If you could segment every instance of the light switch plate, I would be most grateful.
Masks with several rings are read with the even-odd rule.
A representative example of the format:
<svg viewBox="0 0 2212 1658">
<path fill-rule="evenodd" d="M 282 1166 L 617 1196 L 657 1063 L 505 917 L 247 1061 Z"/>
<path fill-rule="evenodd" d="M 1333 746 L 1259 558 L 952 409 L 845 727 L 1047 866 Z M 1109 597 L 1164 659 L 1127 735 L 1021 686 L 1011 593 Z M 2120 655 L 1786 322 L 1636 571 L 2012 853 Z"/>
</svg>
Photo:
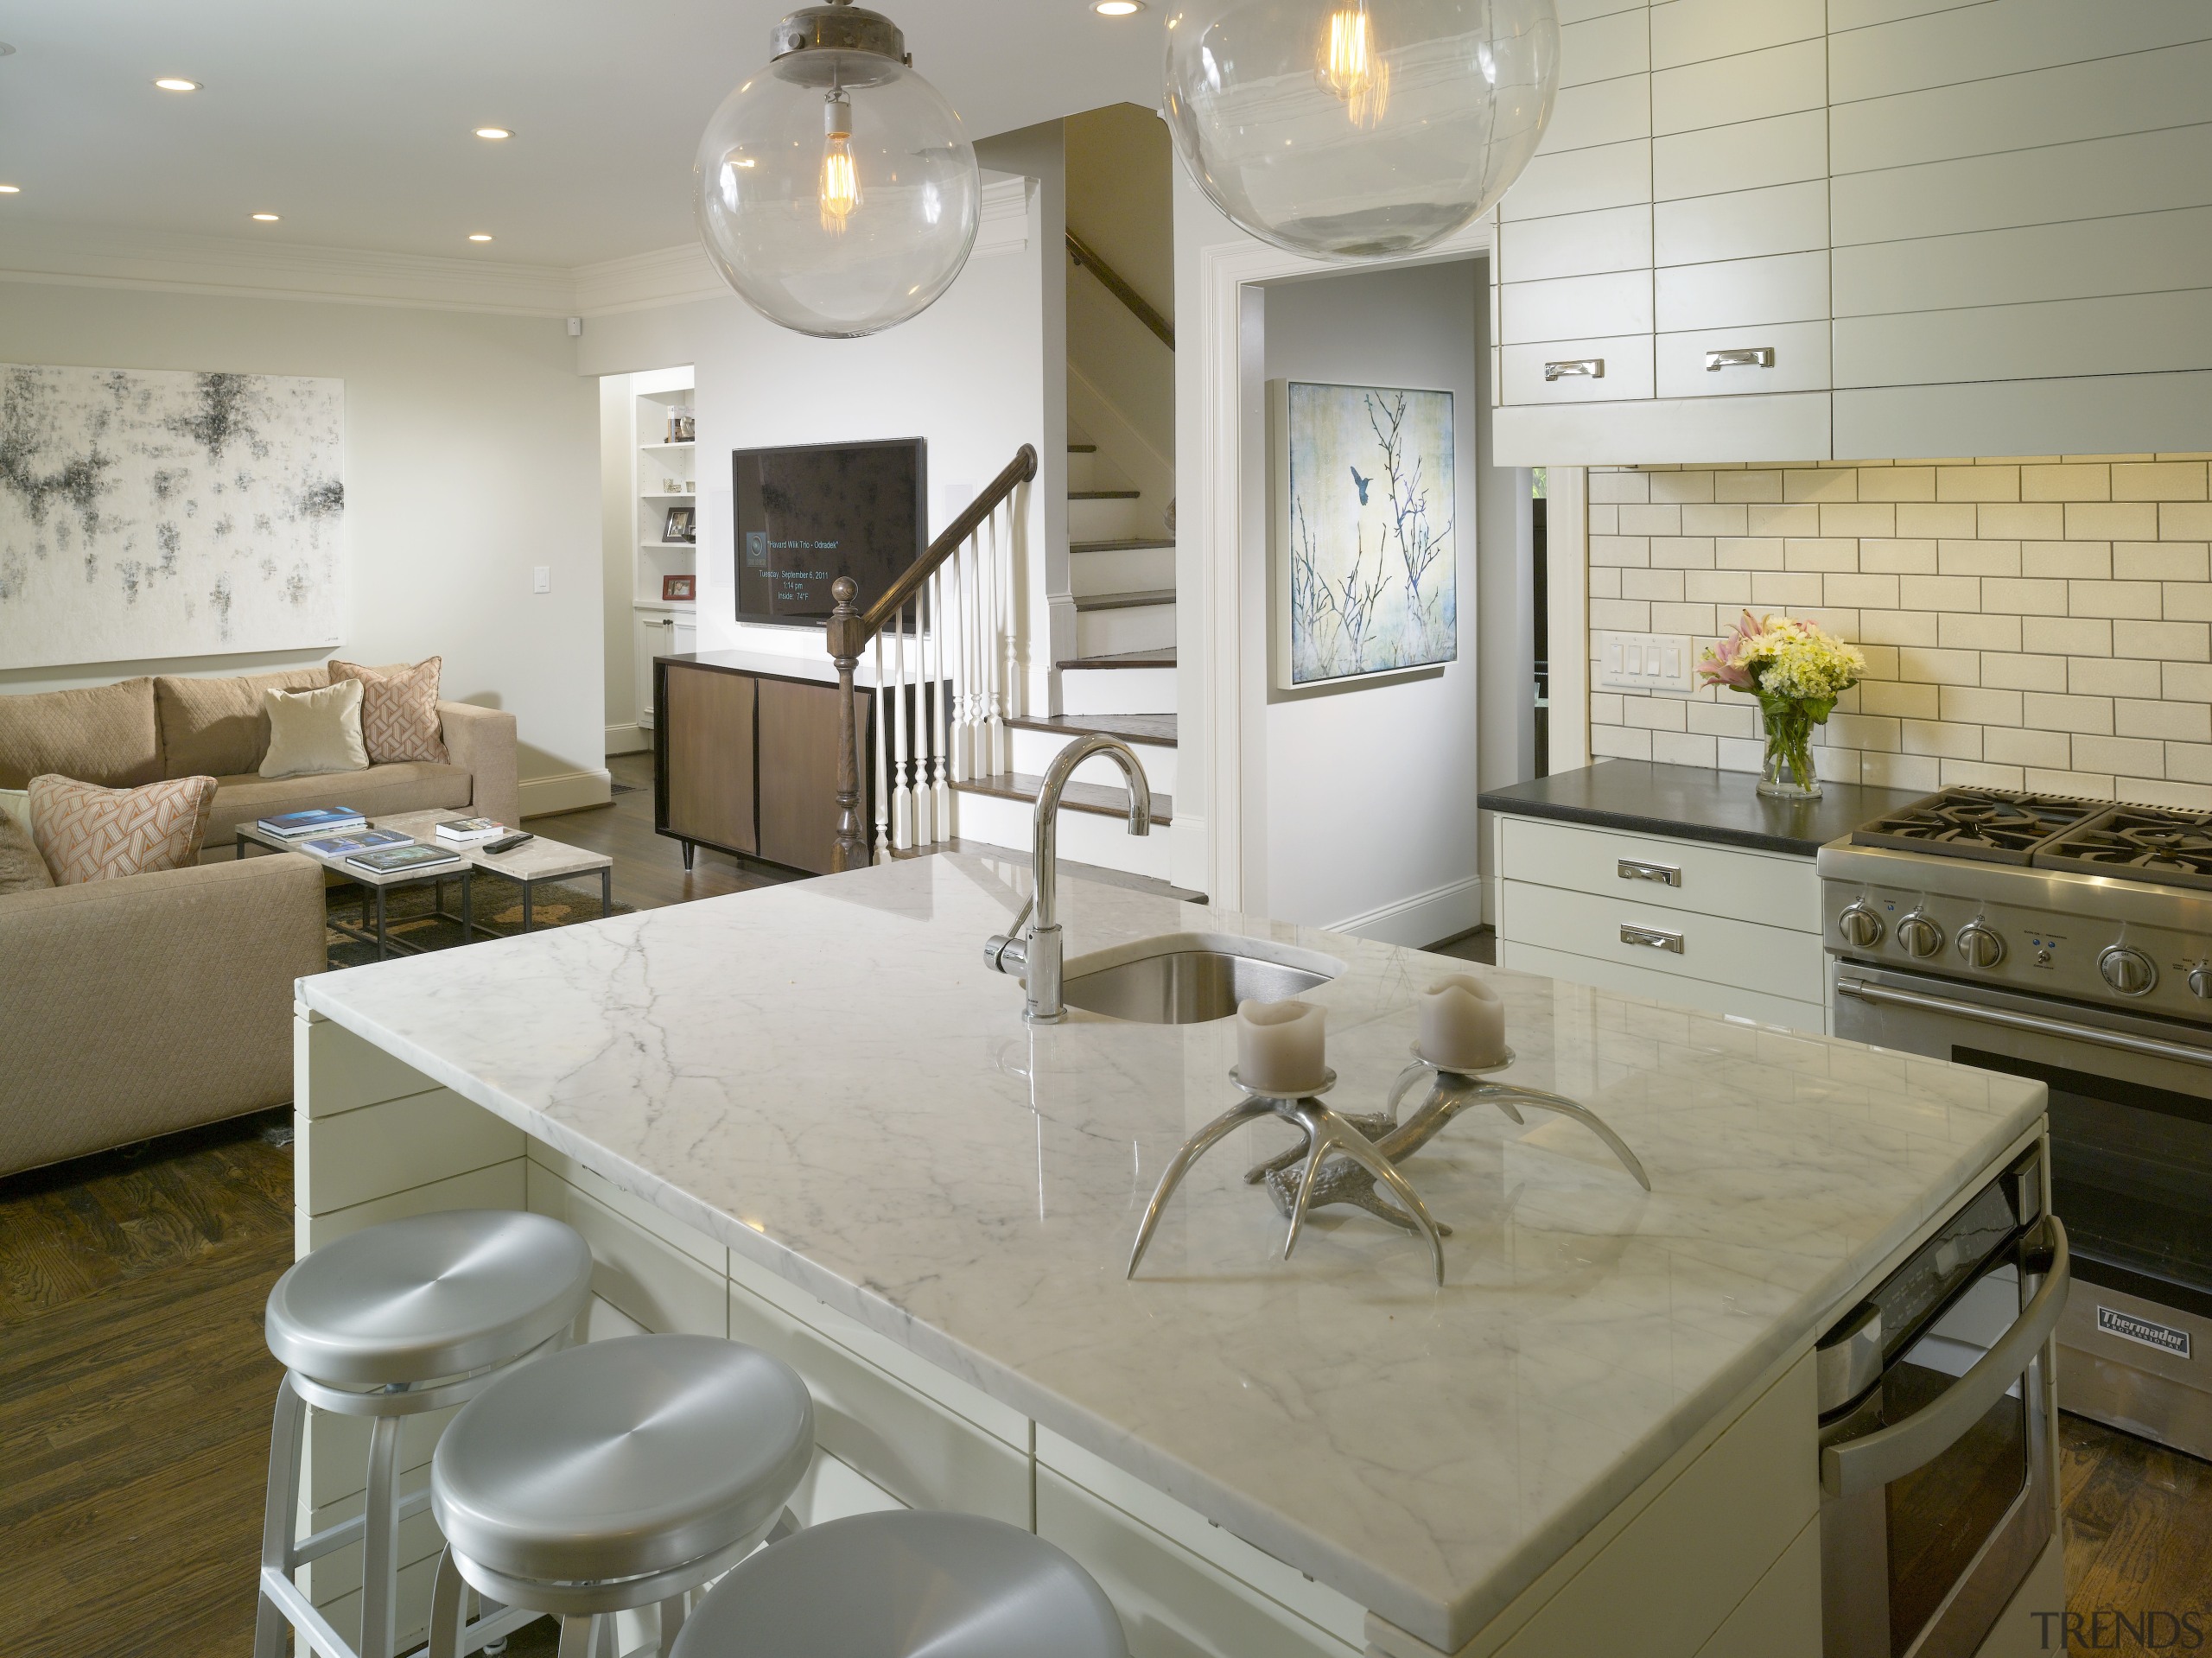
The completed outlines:
<svg viewBox="0 0 2212 1658">
<path fill-rule="evenodd" d="M 537 594 L 549 594 L 550 589 L 550 567 L 539 566 L 534 568 L 534 592 Z"/>
<path fill-rule="evenodd" d="M 1604 632 L 1599 634 L 1599 685 L 1607 689 L 1688 693 L 1694 689 L 1694 653 L 1692 636 Z"/>
</svg>

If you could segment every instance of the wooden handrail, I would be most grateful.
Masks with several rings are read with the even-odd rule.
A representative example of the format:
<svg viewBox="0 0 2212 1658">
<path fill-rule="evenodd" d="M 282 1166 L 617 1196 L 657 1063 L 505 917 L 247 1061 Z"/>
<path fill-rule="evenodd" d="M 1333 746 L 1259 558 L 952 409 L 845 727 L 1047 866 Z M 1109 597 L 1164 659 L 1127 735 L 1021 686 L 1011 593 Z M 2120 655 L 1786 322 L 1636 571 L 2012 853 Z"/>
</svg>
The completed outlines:
<svg viewBox="0 0 2212 1658">
<path fill-rule="evenodd" d="M 1065 232 L 1066 249 L 1077 265 L 1089 268 L 1105 288 L 1173 352 L 1175 347 L 1173 325 L 1072 230 Z"/>
<path fill-rule="evenodd" d="M 832 873 L 867 864 L 868 844 L 860 822 L 858 736 L 853 699 L 854 677 L 862 651 L 890 619 L 898 614 L 927 581 L 1020 485 L 1037 477 L 1038 456 L 1033 446 L 1025 443 L 1013 460 L 864 613 L 854 607 L 858 586 L 848 576 L 839 576 L 832 585 L 833 609 L 827 628 L 827 645 L 838 674 L 840 689 L 838 781 L 839 821 L 831 862 Z"/>
</svg>

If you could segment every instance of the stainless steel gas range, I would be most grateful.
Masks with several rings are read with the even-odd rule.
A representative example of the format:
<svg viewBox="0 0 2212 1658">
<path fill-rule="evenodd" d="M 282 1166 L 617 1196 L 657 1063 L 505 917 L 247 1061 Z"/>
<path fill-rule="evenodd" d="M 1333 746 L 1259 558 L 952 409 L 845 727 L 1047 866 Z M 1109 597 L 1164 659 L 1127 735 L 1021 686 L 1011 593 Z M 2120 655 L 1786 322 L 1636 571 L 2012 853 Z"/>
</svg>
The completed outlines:
<svg viewBox="0 0 2212 1658">
<path fill-rule="evenodd" d="M 2206 1458 L 2212 1452 L 2212 815 L 1968 788 L 1952 788 L 1866 825 L 1819 852 L 1827 947 L 1835 958 L 1834 1033 L 1852 1039 L 2044 1080 L 2050 1086 L 2054 1209 L 2071 1234 L 2076 1286 L 2060 1325 L 2059 1399 L 2066 1407 Z"/>
</svg>

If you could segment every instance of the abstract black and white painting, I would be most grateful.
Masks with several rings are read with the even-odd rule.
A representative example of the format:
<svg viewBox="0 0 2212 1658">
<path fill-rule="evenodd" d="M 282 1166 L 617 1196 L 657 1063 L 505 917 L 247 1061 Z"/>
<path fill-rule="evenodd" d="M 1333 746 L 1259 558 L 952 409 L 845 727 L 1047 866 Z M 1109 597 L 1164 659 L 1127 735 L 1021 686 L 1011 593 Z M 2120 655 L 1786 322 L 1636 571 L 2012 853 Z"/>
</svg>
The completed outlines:
<svg viewBox="0 0 2212 1658">
<path fill-rule="evenodd" d="M 1453 397 L 1449 391 L 1288 382 L 1276 382 L 1281 492 L 1277 530 L 1278 616 L 1277 684 L 1286 689 L 1447 663 L 1457 657 Z"/>
<path fill-rule="evenodd" d="M 340 643 L 346 573 L 342 380 L 228 373 L 0 365 L 0 668 L 317 648 Z"/>
</svg>

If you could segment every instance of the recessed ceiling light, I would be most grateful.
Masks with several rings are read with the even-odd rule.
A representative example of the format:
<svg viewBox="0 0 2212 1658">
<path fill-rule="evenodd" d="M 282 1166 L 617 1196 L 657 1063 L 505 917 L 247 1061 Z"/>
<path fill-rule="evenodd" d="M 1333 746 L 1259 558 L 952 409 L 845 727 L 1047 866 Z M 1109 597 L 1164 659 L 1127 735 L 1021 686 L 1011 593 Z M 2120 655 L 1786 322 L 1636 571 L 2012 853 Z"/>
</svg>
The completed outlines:
<svg viewBox="0 0 2212 1658">
<path fill-rule="evenodd" d="M 1092 10 L 1099 15 L 1110 17 L 1119 17 L 1131 16 L 1145 9 L 1142 0 L 1094 0 Z"/>
<path fill-rule="evenodd" d="M 176 77 L 156 78 L 153 83 L 158 89 L 175 92 L 192 92 L 201 89 L 200 83 L 187 79 Z"/>
<path fill-rule="evenodd" d="M 488 233 L 477 232 L 470 234 L 467 239 L 474 243 L 489 243 L 494 238 Z"/>
<path fill-rule="evenodd" d="M 486 140 L 504 140 L 513 136 L 511 130 L 496 126 L 485 126 L 474 130 L 474 136 Z"/>
<path fill-rule="evenodd" d="M 13 54 L 17 50 L 13 45 L 3 41 L 0 41 L 0 58 Z"/>
<path fill-rule="evenodd" d="M 250 217 L 256 221 L 273 223 L 280 221 L 280 215 L 273 213 L 260 212 L 252 213 Z"/>
<path fill-rule="evenodd" d="M 20 187 L 11 184 L 0 184 L 0 194 L 20 194 Z"/>
</svg>

